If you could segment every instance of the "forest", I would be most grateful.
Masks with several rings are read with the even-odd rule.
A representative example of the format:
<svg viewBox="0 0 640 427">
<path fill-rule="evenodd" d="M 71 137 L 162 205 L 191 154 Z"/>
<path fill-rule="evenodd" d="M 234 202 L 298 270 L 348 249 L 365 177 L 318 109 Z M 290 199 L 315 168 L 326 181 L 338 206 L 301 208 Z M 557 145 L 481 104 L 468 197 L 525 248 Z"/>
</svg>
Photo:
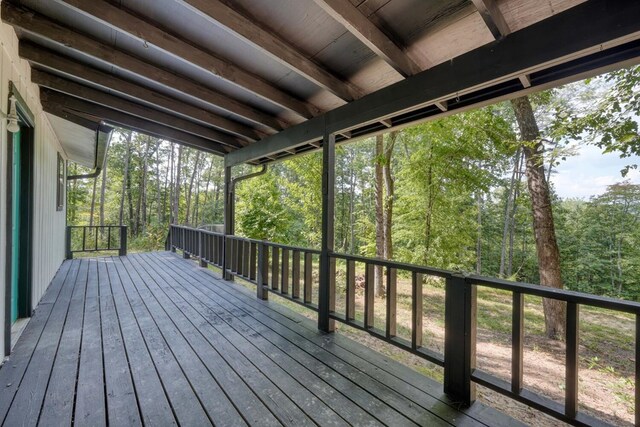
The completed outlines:
<svg viewBox="0 0 640 427">
<path fill-rule="evenodd" d="M 549 197 L 563 283 L 565 288 L 640 301 L 640 185 L 625 177 L 636 166 L 631 159 L 640 152 L 638 117 L 640 113 L 640 67 L 633 67 L 532 95 L 524 99 L 532 108 L 539 137 L 525 138 L 514 101 L 502 103 L 338 146 L 336 164 L 336 251 L 376 257 L 540 284 L 539 259 L 537 255 L 533 203 L 527 167 L 538 170 L 538 178 L 551 183 L 555 168 L 586 143 L 629 158 L 629 163 L 621 172 L 619 182 L 587 199 L 561 199 L 549 184 Z M 120 128 L 113 134 L 105 167 L 97 179 L 68 181 L 68 224 L 80 225 L 127 224 L 130 232 L 130 250 L 162 249 L 170 223 L 198 226 L 223 223 L 223 158 Z M 243 236 L 306 247 L 320 247 L 321 152 L 315 152 L 272 164 L 265 175 L 240 183 L 236 193 L 236 231 Z M 69 174 L 82 173 L 84 168 L 70 163 Z M 233 171 L 236 176 L 252 170 L 248 165 Z"/>
</svg>

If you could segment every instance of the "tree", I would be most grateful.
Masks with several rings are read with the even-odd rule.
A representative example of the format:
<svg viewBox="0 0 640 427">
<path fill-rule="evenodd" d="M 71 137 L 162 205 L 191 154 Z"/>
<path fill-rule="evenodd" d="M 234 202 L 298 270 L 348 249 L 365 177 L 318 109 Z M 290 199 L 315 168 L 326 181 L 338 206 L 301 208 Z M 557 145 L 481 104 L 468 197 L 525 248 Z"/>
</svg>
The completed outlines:
<svg viewBox="0 0 640 427">
<path fill-rule="evenodd" d="M 375 213 L 376 257 L 383 258 L 385 253 L 385 244 L 384 197 L 383 171 L 384 153 L 384 146 L 383 135 L 377 135 L 376 139 L 374 156 L 375 170 Z M 380 296 L 384 295 L 383 278 L 383 270 L 381 265 L 375 265 L 375 292 L 376 296 Z"/>
<path fill-rule="evenodd" d="M 525 167 L 533 217 L 533 227 L 537 252 L 540 281 L 542 285 L 560 289 L 563 287 L 560 262 L 560 254 L 556 238 L 549 186 L 545 176 L 544 163 L 544 146 L 540 140 L 540 133 L 529 98 L 527 96 L 514 99 L 511 102 L 520 131 L 520 135 L 525 161 Z M 564 336 L 566 320 L 566 307 L 563 302 L 545 297 L 543 301 L 546 334 L 549 338 L 560 339 Z"/>
</svg>

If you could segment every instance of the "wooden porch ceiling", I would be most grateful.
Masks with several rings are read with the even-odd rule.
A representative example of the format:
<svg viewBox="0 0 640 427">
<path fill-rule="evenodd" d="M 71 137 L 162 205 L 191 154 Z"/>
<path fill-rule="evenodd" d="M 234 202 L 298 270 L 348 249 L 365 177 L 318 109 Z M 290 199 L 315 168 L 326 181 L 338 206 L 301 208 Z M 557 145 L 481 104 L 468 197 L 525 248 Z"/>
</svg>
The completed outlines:
<svg viewBox="0 0 640 427">
<path fill-rule="evenodd" d="M 578 8 L 583 0 L 554 0 L 546 3 L 535 0 L 297 0 L 155 0 L 88 1 L 78 0 L 6 0 L 2 2 L 2 20 L 15 28 L 20 38 L 19 54 L 34 66 L 33 80 L 42 87 L 51 114 L 94 118 L 149 133 L 222 155 L 262 144 L 288 128 L 300 126 L 370 96 L 388 96 L 399 83 L 500 40 L 508 38 L 558 14 Z M 341 130 L 339 141 L 412 122 L 381 116 L 356 128 Z M 317 141 L 303 141 L 298 137 L 289 148 L 248 159 L 252 161 L 268 160 L 318 147 Z M 445 98 L 430 100 L 434 115 L 445 114 L 458 107 Z M 632 1 L 608 1 L 610 9 L 631 8 Z M 529 74 L 519 74 L 520 89 L 531 86 Z"/>
<path fill-rule="evenodd" d="M 239 285 L 221 280 L 192 262 L 167 252 L 129 255 L 121 257 L 66 261 L 61 267 L 11 354 L 0 370 L 0 424 L 9 426 L 43 424 L 84 426 L 125 425 L 219 425 L 304 426 L 308 425 L 479 426 L 512 426 L 520 423 L 480 403 L 462 411 L 442 393 L 442 385 L 342 336 L 320 334 L 312 322 L 277 304 L 255 300 L 255 293 Z"/>
</svg>

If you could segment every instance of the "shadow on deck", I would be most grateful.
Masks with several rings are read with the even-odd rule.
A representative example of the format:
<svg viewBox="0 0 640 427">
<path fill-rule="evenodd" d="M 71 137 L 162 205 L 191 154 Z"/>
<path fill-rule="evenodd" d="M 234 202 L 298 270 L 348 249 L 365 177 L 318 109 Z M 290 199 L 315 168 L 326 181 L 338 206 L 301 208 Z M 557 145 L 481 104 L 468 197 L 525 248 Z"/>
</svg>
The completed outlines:
<svg viewBox="0 0 640 427">
<path fill-rule="evenodd" d="M 7 426 L 44 424 L 67 425 L 235 425 L 423 425 L 513 425 L 517 422 L 479 403 L 459 412 L 443 393 L 441 385 L 400 364 L 338 334 L 326 335 L 317 331 L 315 324 L 276 303 L 257 300 L 253 293 L 171 253 L 163 252 L 108 258 L 68 260 L 60 268 L 11 355 L 0 370 L 0 420 Z"/>
</svg>

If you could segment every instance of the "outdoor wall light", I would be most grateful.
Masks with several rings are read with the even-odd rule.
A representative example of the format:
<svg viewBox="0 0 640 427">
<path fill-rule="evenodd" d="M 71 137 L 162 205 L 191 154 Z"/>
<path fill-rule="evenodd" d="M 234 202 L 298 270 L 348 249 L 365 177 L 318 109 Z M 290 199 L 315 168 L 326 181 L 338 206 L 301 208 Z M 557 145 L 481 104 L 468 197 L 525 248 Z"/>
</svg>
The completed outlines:
<svg viewBox="0 0 640 427">
<path fill-rule="evenodd" d="M 16 99 L 14 95 L 9 98 L 10 102 L 10 109 L 9 113 L 6 117 L 8 121 L 7 129 L 10 133 L 14 133 L 19 132 L 20 128 L 18 122 L 18 118 L 16 110 Z"/>
<path fill-rule="evenodd" d="M 16 99 L 14 95 L 9 98 L 10 102 L 10 110 L 8 115 L 0 111 L 0 117 L 7 119 L 7 130 L 11 133 L 15 133 L 20 131 L 20 127 L 18 121 L 19 119 L 16 110 Z"/>
</svg>

